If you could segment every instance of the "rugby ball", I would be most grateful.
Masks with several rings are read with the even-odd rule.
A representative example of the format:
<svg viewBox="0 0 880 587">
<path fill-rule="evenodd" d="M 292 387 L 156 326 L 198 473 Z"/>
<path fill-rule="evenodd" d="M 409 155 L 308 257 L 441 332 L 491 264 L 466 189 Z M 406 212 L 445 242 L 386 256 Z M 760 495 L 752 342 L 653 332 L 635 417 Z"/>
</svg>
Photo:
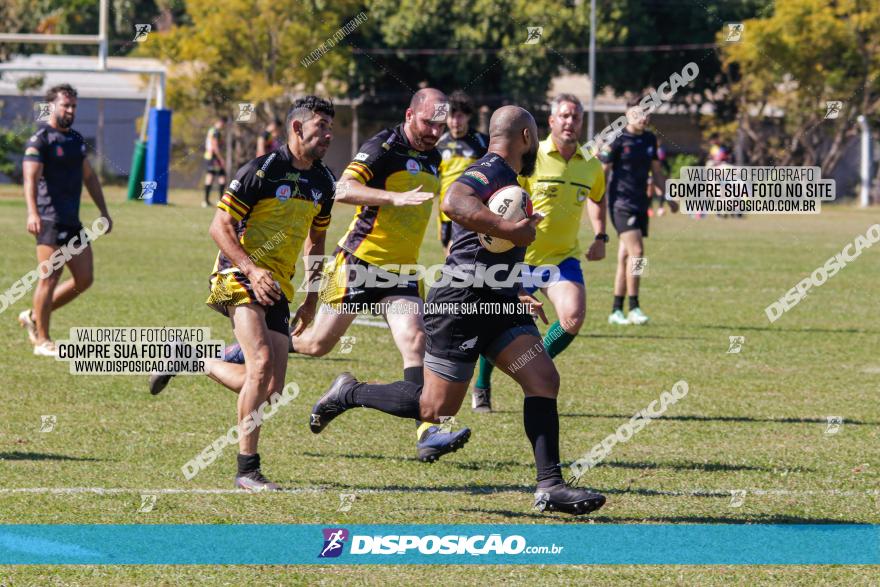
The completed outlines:
<svg viewBox="0 0 880 587">
<path fill-rule="evenodd" d="M 506 220 L 516 222 L 532 215 L 533 210 L 531 201 L 528 192 L 518 185 L 511 185 L 503 188 L 494 193 L 487 202 L 487 207 L 494 213 L 501 216 Z M 513 248 L 514 244 L 508 240 L 483 234 L 478 234 L 479 241 L 484 248 L 494 253 L 503 253 Z"/>
</svg>

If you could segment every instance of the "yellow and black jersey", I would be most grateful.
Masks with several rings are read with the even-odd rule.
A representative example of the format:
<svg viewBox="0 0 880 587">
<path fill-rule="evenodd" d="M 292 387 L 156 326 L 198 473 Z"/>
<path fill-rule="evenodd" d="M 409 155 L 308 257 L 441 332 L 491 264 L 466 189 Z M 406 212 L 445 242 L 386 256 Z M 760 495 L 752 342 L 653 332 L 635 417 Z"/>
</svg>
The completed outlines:
<svg viewBox="0 0 880 587">
<path fill-rule="evenodd" d="M 205 147 L 203 157 L 204 159 L 209 161 L 216 158 L 216 157 L 212 148 L 212 142 L 215 138 L 218 142 L 218 150 L 222 153 L 224 150 L 224 141 L 223 132 L 213 126 L 207 130 L 205 141 Z"/>
<path fill-rule="evenodd" d="M 433 201 L 429 200 L 418 206 L 358 206 L 347 232 L 339 242 L 339 246 L 362 260 L 375 265 L 416 263 L 419 251 L 432 210 Z M 402 124 L 392 129 L 384 129 L 363 144 L 351 163 L 347 167 L 344 173 L 369 187 L 394 192 L 405 192 L 417 188 L 421 191 L 439 193 L 440 186 L 439 173 L 440 155 L 437 150 L 419 151 L 411 146 L 403 131 Z"/>
<path fill-rule="evenodd" d="M 285 144 L 276 151 L 252 160 L 239 170 L 218 204 L 218 208 L 227 212 L 237 220 L 237 233 L 243 248 L 257 266 L 270 270 L 288 300 L 293 300 L 293 286 L 291 282 L 294 275 L 296 262 L 310 229 L 326 230 L 330 223 L 335 186 L 335 176 L 321 161 L 316 161 L 309 170 L 300 170 L 293 167 L 293 157 Z M 239 271 L 221 251 L 217 256 L 212 275 Z"/>
<path fill-rule="evenodd" d="M 474 131 L 470 131 L 461 138 L 454 138 L 448 130 L 440 138 L 436 148 L 441 153 L 440 174 L 440 205 L 448 188 L 472 163 L 486 154 L 488 145 L 488 135 Z M 443 222 L 451 221 L 441 210 L 438 215 L 438 221 Z"/>
</svg>

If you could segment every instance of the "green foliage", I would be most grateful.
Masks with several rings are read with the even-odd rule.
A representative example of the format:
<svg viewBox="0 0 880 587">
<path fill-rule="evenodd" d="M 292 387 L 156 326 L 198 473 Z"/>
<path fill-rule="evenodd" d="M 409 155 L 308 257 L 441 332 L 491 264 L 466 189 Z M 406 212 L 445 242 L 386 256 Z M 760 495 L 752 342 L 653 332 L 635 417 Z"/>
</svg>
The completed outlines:
<svg viewBox="0 0 880 587">
<path fill-rule="evenodd" d="M 670 179 L 680 179 L 680 171 L 682 167 L 691 166 L 700 166 L 700 158 L 695 155 L 684 153 L 681 153 L 670 156 Z"/>
<path fill-rule="evenodd" d="M 775 12 L 767 18 L 746 20 L 743 42 L 724 45 L 723 64 L 733 80 L 729 89 L 748 142 L 747 156 L 750 164 L 786 164 L 821 165 L 825 174 L 830 173 L 841 157 L 847 140 L 857 132 L 855 120 L 858 114 L 866 114 L 876 126 L 880 112 L 880 4 L 855 0 L 842 0 L 831 5 L 823 0 L 788 0 L 777 3 Z M 825 119 L 827 101 L 844 101 L 844 106 L 837 119 Z M 768 116 L 775 122 L 767 125 Z"/>
<path fill-rule="evenodd" d="M 33 124 L 21 120 L 17 120 L 9 127 L 0 126 L 0 173 L 20 184 L 22 180 L 20 159 L 24 152 L 25 144 L 33 132 Z M 3 102 L 0 100 L 0 113 L 3 108 Z"/>
</svg>

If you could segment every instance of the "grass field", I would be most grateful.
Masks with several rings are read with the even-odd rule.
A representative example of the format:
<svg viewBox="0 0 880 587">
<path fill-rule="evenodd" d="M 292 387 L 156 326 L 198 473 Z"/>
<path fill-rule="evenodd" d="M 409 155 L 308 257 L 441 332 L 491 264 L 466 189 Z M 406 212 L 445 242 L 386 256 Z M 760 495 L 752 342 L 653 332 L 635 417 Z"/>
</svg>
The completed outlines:
<svg viewBox="0 0 880 587">
<path fill-rule="evenodd" d="M 870 249 L 771 326 L 763 309 L 878 220 L 877 212 L 827 206 L 820 216 L 762 216 L 742 221 L 669 217 L 652 220 L 641 302 L 653 323 L 643 327 L 610 327 L 605 321 L 611 305 L 613 258 L 587 265 L 588 317 L 580 336 L 556 361 L 562 377 L 560 400 L 563 460 L 575 460 L 680 379 L 687 380 L 691 393 L 585 476 L 586 484 L 608 495 L 608 504 L 588 521 L 531 511 L 533 468 L 530 447 L 521 427 L 521 393 L 500 374 L 494 384 L 497 413 L 478 416 L 465 407 L 458 420 L 475 431 L 467 448 L 429 467 L 416 461 L 413 425 L 365 410 L 348 413 L 317 438 L 307 430 L 309 407 L 337 373 L 345 369 L 370 380 L 399 380 L 401 361 L 386 329 L 354 325 L 355 344 L 351 354 L 332 353 L 323 359 L 290 357 L 287 378 L 300 384 L 302 395 L 264 426 L 261 447 L 266 474 L 284 486 L 301 492 L 272 495 L 162 493 L 150 513 L 138 513 L 142 493 L 165 489 L 232 489 L 234 450 L 189 482 L 179 467 L 234 423 L 234 395 L 204 377 L 179 377 L 158 397 L 149 396 L 144 376 L 70 376 L 65 363 L 34 357 L 15 316 L 28 305 L 29 295 L 0 315 L 0 347 L 4 376 L 0 430 L 0 523 L 599 523 L 880 523 L 880 461 L 880 372 L 878 306 L 880 295 L 880 249 Z M 173 206 L 151 208 L 123 201 L 121 190 L 110 189 L 114 231 L 95 243 L 96 283 L 83 297 L 53 316 L 53 336 L 61 340 L 73 326 L 209 326 L 218 338 L 232 339 L 226 320 L 203 305 L 215 247 L 206 231 L 212 212 L 198 207 L 196 192 L 172 192 Z M 445 584 L 634 584 L 876 584 L 876 567 L 485 567 L 449 567 L 438 571 Z M 0 585 L 237 584 L 259 581 L 270 584 L 407 584 L 425 580 L 426 569 L 383 567 L 6 567 L 0 568 Z M 33 238 L 25 232 L 25 210 L 17 191 L 6 187 L 0 194 L 0 269 L 3 290 L 34 266 Z M 114 493 L 21 493 L 16 488 L 118 488 Z M 442 261 L 432 226 L 421 253 L 423 263 Z M 330 232 L 334 243 L 346 226 L 352 212 L 339 204 Z M 359 493 L 350 511 L 338 513 L 339 493 Z M 728 336 L 746 336 L 741 354 L 728 354 Z M 41 414 L 58 416 L 54 432 L 40 433 Z M 842 416 L 845 422 L 836 434 L 826 434 L 828 416 Z M 742 506 L 731 506 L 731 490 L 747 490 Z M 97 209 L 84 203 L 82 217 L 90 223 Z"/>
</svg>

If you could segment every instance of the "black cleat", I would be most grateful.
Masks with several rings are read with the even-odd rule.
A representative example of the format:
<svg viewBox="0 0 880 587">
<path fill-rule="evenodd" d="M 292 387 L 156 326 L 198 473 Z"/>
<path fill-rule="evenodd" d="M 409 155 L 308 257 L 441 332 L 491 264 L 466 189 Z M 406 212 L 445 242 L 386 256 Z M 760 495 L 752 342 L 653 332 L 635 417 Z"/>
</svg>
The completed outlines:
<svg viewBox="0 0 880 587">
<path fill-rule="evenodd" d="M 312 432 L 316 434 L 320 433 L 331 421 L 350 407 L 344 403 L 340 395 L 344 391 L 353 385 L 359 383 L 350 372 L 344 372 L 336 377 L 328 389 L 316 403 L 312 409 L 309 426 Z"/>
<path fill-rule="evenodd" d="M 474 387 L 472 394 L 472 411 L 479 413 L 489 413 L 492 411 L 491 404 L 491 388 L 485 388 Z"/>
<path fill-rule="evenodd" d="M 550 487 L 536 489 L 534 507 L 539 510 L 548 512 L 557 511 L 574 515 L 584 515 L 599 509 L 605 504 L 606 498 L 600 494 L 590 492 L 584 489 L 570 487 L 563 482 Z"/>
<path fill-rule="evenodd" d="M 469 439 L 471 432 L 469 428 L 462 428 L 456 431 L 445 432 L 438 426 L 430 426 L 423 434 L 417 444 L 418 457 L 421 462 L 433 463 L 439 459 L 443 455 L 454 452 L 463 447 Z"/>
<path fill-rule="evenodd" d="M 157 395 L 167 386 L 174 374 L 152 373 L 149 378 L 149 390 L 152 395 Z"/>
</svg>

